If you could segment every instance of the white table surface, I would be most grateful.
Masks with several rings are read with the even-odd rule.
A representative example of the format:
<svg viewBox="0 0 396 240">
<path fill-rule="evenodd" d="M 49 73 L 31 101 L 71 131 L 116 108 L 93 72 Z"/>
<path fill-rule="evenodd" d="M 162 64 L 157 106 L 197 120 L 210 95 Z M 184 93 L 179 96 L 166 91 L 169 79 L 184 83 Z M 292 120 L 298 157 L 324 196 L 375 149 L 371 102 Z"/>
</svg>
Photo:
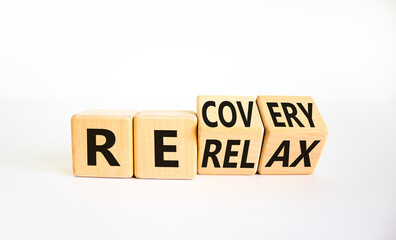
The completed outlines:
<svg viewBox="0 0 396 240">
<path fill-rule="evenodd" d="M 329 128 L 329 137 L 315 174 L 304 176 L 272 176 L 266 175 L 244 176 L 211 176 L 199 175 L 193 180 L 163 180 L 80 178 L 73 176 L 70 143 L 70 118 L 84 102 L 75 103 L 71 102 L 35 100 L 2 100 L 1 105 L 3 114 L 0 120 L 1 129 L 0 188 L 0 239 L 24 238 L 71 239 L 75 238 L 122 239 L 156 239 L 160 238 L 177 239 L 251 239 L 255 238 L 278 239 L 396 239 L 396 200 L 395 109 L 393 105 L 355 104 L 353 108 L 348 104 L 320 103 L 319 107 Z"/>
</svg>

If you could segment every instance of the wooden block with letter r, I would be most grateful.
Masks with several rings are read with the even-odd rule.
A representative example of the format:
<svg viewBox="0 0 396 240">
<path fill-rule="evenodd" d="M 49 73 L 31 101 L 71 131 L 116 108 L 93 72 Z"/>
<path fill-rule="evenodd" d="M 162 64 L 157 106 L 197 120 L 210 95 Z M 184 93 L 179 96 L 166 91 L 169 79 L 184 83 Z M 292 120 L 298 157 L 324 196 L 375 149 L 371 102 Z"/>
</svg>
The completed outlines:
<svg viewBox="0 0 396 240">
<path fill-rule="evenodd" d="M 230 174 L 251 175 L 256 173 L 262 142 L 264 130 L 258 109 L 254 97 L 244 96 L 198 96 L 197 101 L 198 127 L 198 174 Z"/>
<path fill-rule="evenodd" d="M 257 102 L 265 128 L 265 133 L 263 145 L 258 171 L 261 174 L 312 174 L 318 162 L 326 141 L 328 131 L 324 121 L 316 105 L 311 97 L 283 96 L 258 96 Z"/>
<path fill-rule="evenodd" d="M 195 177 L 197 173 L 197 118 L 195 112 L 185 111 L 143 111 L 136 115 L 134 121 L 135 175 L 138 178 L 178 179 L 191 179 Z"/>
<path fill-rule="evenodd" d="M 120 110 L 91 110 L 79 113 L 73 116 L 71 121 L 72 127 L 72 145 L 73 171 L 75 176 L 98 177 L 118 177 L 131 178 L 133 175 L 133 126 L 132 124 L 136 111 Z"/>
</svg>

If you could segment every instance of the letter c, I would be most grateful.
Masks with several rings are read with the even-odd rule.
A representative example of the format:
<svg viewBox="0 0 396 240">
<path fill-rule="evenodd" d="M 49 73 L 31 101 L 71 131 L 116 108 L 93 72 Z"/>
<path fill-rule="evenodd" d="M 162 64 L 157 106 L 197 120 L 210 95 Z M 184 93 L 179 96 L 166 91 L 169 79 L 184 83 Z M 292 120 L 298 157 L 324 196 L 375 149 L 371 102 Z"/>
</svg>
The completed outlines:
<svg viewBox="0 0 396 240">
<path fill-rule="evenodd" d="M 218 125 L 217 121 L 213 122 L 211 122 L 208 118 L 207 113 L 207 109 L 211 106 L 215 107 L 216 105 L 214 101 L 209 101 L 205 102 L 205 103 L 202 108 L 202 116 L 204 121 L 206 125 L 213 128 L 218 126 Z"/>
</svg>

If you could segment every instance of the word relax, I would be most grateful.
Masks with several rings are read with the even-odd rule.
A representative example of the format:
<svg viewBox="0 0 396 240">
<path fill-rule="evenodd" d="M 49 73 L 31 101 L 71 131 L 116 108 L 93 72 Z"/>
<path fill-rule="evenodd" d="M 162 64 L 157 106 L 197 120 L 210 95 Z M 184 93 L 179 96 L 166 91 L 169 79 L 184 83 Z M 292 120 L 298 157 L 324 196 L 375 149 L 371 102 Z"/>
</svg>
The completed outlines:
<svg viewBox="0 0 396 240">
<path fill-rule="evenodd" d="M 318 162 L 327 137 L 327 128 L 312 98 L 308 97 L 264 96 L 255 97 L 243 96 L 198 96 L 197 101 L 197 113 L 186 111 L 144 111 L 140 112 L 125 110 L 91 110 L 76 114 L 72 118 L 73 171 L 76 176 L 101 177 L 126 177 L 172 179 L 192 179 L 198 174 L 234 174 L 239 175 L 268 174 L 312 174 Z"/>
</svg>

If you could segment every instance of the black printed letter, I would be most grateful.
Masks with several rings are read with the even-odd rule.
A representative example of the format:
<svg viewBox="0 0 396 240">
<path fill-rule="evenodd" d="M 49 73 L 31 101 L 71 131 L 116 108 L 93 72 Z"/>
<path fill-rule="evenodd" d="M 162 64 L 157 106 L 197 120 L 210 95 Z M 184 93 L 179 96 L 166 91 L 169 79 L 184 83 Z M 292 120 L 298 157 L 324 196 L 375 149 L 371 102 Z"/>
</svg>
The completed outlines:
<svg viewBox="0 0 396 240">
<path fill-rule="evenodd" d="M 96 152 L 101 152 L 111 167 L 112 166 L 120 166 L 120 165 L 117 161 L 113 155 L 108 149 L 112 147 L 115 143 L 115 137 L 114 133 L 109 130 L 103 129 L 87 129 L 87 153 L 88 165 L 91 166 L 96 166 Z M 96 137 L 97 135 L 101 135 L 105 137 L 106 139 L 105 143 L 102 145 L 97 145 L 96 142 Z"/>
<path fill-rule="evenodd" d="M 301 103 L 297 103 L 297 104 L 307 118 L 311 127 L 315 127 L 312 117 L 312 103 L 308 103 L 308 111 L 305 109 Z"/>
<path fill-rule="evenodd" d="M 241 163 L 241 168 L 254 168 L 254 163 L 249 163 L 245 162 L 247 161 L 248 152 L 250 143 L 250 140 L 245 140 L 245 142 L 242 156 Z"/>
<path fill-rule="evenodd" d="M 164 145 L 163 142 L 163 138 L 166 137 L 177 137 L 177 131 L 175 130 L 154 130 L 154 138 L 155 158 L 155 167 L 178 167 L 179 165 L 177 160 L 164 160 L 164 156 L 163 153 L 166 152 L 176 152 L 176 146 L 174 145 Z"/>
<path fill-rule="evenodd" d="M 291 167 L 296 167 L 299 162 L 303 159 L 304 159 L 304 167 L 311 167 L 310 158 L 309 159 L 309 154 L 316 146 L 320 141 L 321 140 L 315 140 L 307 150 L 306 147 L 306 142 L 307 141 L 304 140 L 300 141 L 300 145 L 301 153 L 297 158 L 290 166 Z"/>
<path fill-rule="evenodd" d="M 267 105 L 268 108 L 273 121 L 275 127 L 286 127 L 286 124 L 283 122 L 279 122 L 277 121 L 277 117 L 281 117 L 281 116 L 280 112 L 275 112 L 273 108 L 276 107 L 278 107 L 278 104 L 275 102 L 268 102 Z"/>
<path fill-rule="evenodd" d="M 245 127 L 250 127 L 252 115 L 253 105 L 253 101 L 249 101 L 248 111 L 247 118 L 245 115 L 242 105 L 240 101 L 237 101 L 237 105 L 239 110 L 241 114 L 242 119 L 244 123 Z"/>
<path fill-rule="evenodd" d="M 282 167 L 288 167 L 289 157 L 289 153 L 290 141 L 287 140 L 282 142 L 271 158 L 265 166 L 266 167 L 271 167 L 275 160 L 276 161 L 281 161 L 283 162 Z M 283 156 L 279 156 L 279 155 L 282 150 L 284 150 Z"/>
<path fill-rule="evenodd" d="M 213 163 L 216 168 L 220 168 L 220 165 L 218 159 L 216 155 L 220 152 L 221 148 L 221 142 L 218 140 L 212 139 L 208 139 L 205 144 L 205 147 L 203 157 L 202 167 L 207 167 L 208 162 L 208 158 L 211 157 L 213 161 Z M 212 144 L 215 145 L 215 148 L 213 152 L 210 152 L 210 147 Z"/>
<path fill-rule="evenodd" d="M 229 161 L 231 156 L 237 156 L 238 154 L 238 152 L 236 151 L 232 151 L 232 145 L 238 145 L 240 144 L 240 140 L 228 140 L 225 152 L 223 168 L 235 168 L 237 167 L 237 163 L 230 163 Z"/>
<path fill-rule="evenodd" d="M 205 102 L 205 103 L 202 108 L 202 117 L 206 125 L 213 128 L 213 127 L 217 127 L 218 125 L 216 120 L 216 122 L 212 122 L 208 119 L 207 114 L 207 110 L 209 106 L 214 106 L 215 108 L 215 102 L 213 101 L 209 101 Z"/>
<path fill-rule="evenodd" d="M 293 127 L 293 123 L 292 123 L 291 119 L 294 119 L 296 122 L 300 127 L 304 127 L 304 126 L 299 120 L 296 116 L 297 112 L 297 110 L 293 104 L 289 103 L 281 103 L 283 110 L 289 126 L 292 127 Z M 286 109 L 290 108 L 293 111 L 291 112 L 290 112 Z"/>
<path fill-rule="evenodd" d="M 221 103 L 219 107 L 219 118 L 222 124 L 226 127 L 232 127 L 235 125 L 236 121 L 236 110 L 234 106 L 231 102 L 227 101 L 225 101 Z M 223 111 L 226 106 L 230 108 L 232 115 L 231 121 L 229 122 L 227 122 L 224 118 L 224 116 Z"/>
</svg>

